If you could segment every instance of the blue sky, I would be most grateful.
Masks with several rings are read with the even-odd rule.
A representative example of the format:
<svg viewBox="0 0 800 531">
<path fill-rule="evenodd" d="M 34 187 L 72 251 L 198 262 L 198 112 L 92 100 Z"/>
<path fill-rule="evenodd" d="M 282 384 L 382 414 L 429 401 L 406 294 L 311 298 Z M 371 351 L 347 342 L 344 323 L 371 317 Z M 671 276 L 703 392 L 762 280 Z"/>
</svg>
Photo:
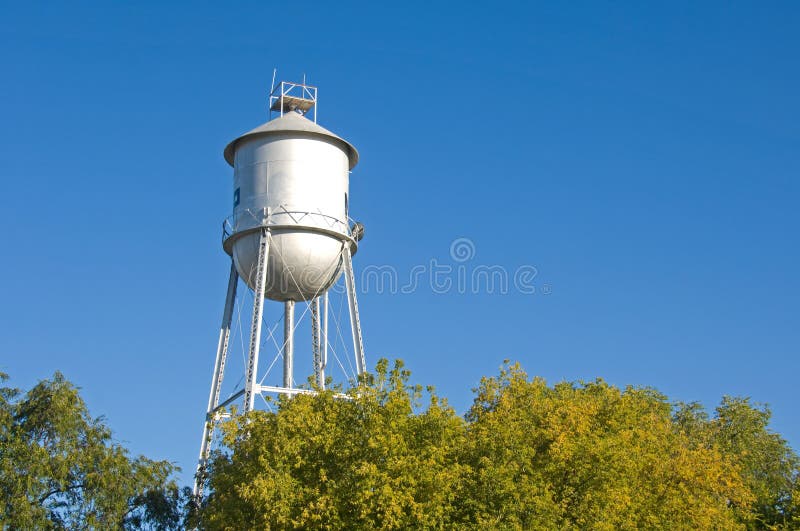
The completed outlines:
<svg viewBox="0 0 800 531">
<path fill-rule="evenodd" d="M 190 477 L 194 466 L 229 265 L 219 243 L 220 221 L 230 213 L 231 171 L 221 156 L 225 143 L 266 120 L 266 97 L 275 66 L 280 78 L 295 80 L 305 75 L 320 88 L 319 122 L 355 143 L 362 157 L 351 178 L 351 214 L 365 223 L 368 233 L 355 260 L 356 269 L 391 264 L 402 276 L 433 260 L 456 267 L 449 248 L 457 237 L 472 241 L 474 255 L 463 266 L 536 267 L 535 293 L 436 293 L 425 284 L 410 294 L 363 292 L 360 301 L 369 364 L 381 357 L 404 358 L 418 383 L 432 384 L 463 412 L 481 375 L 493 375 L 506 357 L 551 381 L 603 378 L 617 385 L 651 385 L 676 400 L 699 400 L 712 408 L 724 394 L 749 396 L 773 407 L 773 427 L 800 447 L 796 392 L 800 339 L 798 230 L 800 226 L 800 70 L 800 8 L 794 3 L 505 3 L 299 4 L 248 2 L 232 6 L 141 2 L 134 5 L 91 3 L 62 4 L 0 3 L 0 221 L 5 230 L 0 275 L 0 367 L 24 388 L 60 369 L 80 387 L 94 415 L 105 415 L 116 436 L 136 452 L 177 462 Z"/>
</svg>

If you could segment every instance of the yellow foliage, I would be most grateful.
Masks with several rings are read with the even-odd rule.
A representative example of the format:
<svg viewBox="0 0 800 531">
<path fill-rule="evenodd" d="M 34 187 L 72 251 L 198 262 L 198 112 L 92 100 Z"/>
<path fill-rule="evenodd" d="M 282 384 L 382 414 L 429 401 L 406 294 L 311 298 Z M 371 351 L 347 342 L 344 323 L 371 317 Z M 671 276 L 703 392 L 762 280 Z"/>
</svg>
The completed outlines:
<svg viewBox="0 0 800 531">
<path fill-rule="evenodd" d="M 255 412 L 228 423 L 224 428 L 227 451 L 214 456 L 211 473 L 211 493 L 199 515 L 199 527 L 207 529 L 666 529 L 753 529 L 797 525 L 791 491 L 797 488 L 797 458 L 782 440 L 772 435 L 746 402 L 725 401 L 711 421 L 696 405 L 680 405 L 676 411 L 663 395 L 649 388 L 620 389 L 600 381 L 547 385 L 541 378 L 530 379 L 518 365 L 505 366 L 498 377 L 482 379 L 470 412 L 463 419 L 434 394 L 420 410 L 421 388 L 408 386 L 409 375 L 398 362 L 391 371 L 383 360 L 374 376 L 367 378 L 343 400 L 327 392 L 281 400 L 276 413 Z M 777 456 L 785 465 L 782 469 L 764 456 Z M 746 445 L 732 431 L 749 433 Z M 763 483 L 764 471 L 773 473 L 771 483 Z"/>
</svg>

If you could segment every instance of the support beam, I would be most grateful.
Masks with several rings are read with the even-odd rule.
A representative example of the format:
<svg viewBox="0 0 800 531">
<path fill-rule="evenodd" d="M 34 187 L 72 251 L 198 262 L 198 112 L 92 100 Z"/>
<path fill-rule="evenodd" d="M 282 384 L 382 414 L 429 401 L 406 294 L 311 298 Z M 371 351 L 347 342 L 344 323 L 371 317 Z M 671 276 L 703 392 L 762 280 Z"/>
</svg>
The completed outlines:
<svg viewBox="0 0 800 531">
<path fill-rule="evenodd" d="M 354 347 L 356 366 L 359 375 L 365 374 L 366 366 L 361 328 L 358 309 L 351 251 L 349 244 L 345 244 L 343 252 L 346 285 L 348 298 L 348 304 L 350 315 L 351 329 Z"/>
<path fill-rule="evenodd" d="M 294 317 L 295 301 L 289 300 L 285 302 L 284 333 L 284 345 L 283 360 L 284 364 L 283 385 L 285 388 L 290 389 L 293 387 L 293 347 L 294 322 Z"/>
<path fill-rule="evenodd" d="M 207 411 L 210 412 L 215 409 L 219 402 L 221 387 L 223 381 L 229 343 L 232 319 L 239 277 L 235 265 L 232 259 L 226 298 L 218 341 L 217 355 L 215 361 L 215 372 L 212 379 L 212 384 Z"/>
<path fill-rule="evenodd" d="M 243 395 L 245 391 L 243 388 L 229 397 L 219 405 L 215 407 L 212 413 L 215 413 L 220 410 L 226 407 L 235 401 Z"/>
<path fill-rule="evenodd" d="M 325 389 L 325 372 L 327 365 L 328 355 L 328 314 L 329 304 L 328 293 L 327 291 L 323 294 L 322 305 L 322 328 L 321 343 L 322 347 L 321 352 L 321 378 L 322 382 L 321 389 Z"/>
<path fill-rule="evenodd" d="M 231 324 L 238 282 L 238 274 L 232 260 L 227 292 L 219 334 L 215 363 L 206 415 L 201 442 L 200 452 L 193 490 L 193 495 L 198 499 L 202 497 L 203 486 L 205 479 L 205 470 L 210 451 L 210 445 L 214 424 L 213 412 L 218 408 L 221 386 L 223 379 L 229 343 Z"/>
<path fill-rule="evenodd" d="M 312 330 L 312 342 L 313 364 L 316 386 L 321 389 L 324 388 L 324 370 L 322 364 L 322 337 L 321 314 L 320 310 L 321 306 L 320 302 L 320 297 L 316 297 L 310 303 L 311 308 Z"/>
<path fill-rule="evenodd" d="M 295 388 L 288 389 L 283 387 L 264 385 L 258 386 L 259 392 L 266 393 L 272 393 L 280 395 L 293 396 L 301 394 L 306 395 L 315 395 L 316 391 L 311 389 Z M 334 393 L 333 396 L 338 399 L 350 400 L 354 397 L 344 393 Z"/>
<path fill-rule="evenodd" d="M 254 293 L 254 301 L 247 367 L 245 394 L 243 408 L 245 413 L 253 410 L 256 395 L 258 359 L 260 349 L 265 285 L 266 287 L 267 262 L 270 236 L 269 229 L 262 227 L 258 247 L 258 257 Z"/>
</svg>

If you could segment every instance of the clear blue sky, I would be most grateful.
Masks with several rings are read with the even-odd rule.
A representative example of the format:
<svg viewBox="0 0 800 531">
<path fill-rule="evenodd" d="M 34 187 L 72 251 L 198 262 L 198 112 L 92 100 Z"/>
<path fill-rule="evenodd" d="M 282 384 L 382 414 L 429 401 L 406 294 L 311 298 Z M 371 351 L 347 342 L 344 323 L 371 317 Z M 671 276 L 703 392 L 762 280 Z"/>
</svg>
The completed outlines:
<svg viewBox="0 0 800 531">
<path fill-rule="evenodd" d="M 231 171 L 220 154 L 227 141 L 265 121 L 265 98 L 275 66 L 282 78 L 297 79 L 305 72 L 320 89 L 319 123 L 352 140 L 363 156 L 352 177 L 351 213 L 368 227 L 355 267 L 390 264 L 403 273 L 434 259 L 450 264 L 449 244 L 460 236 L 474 241 L 476 253 L 468 265 L 536 266 L 538 293 L 437 294 L 423 287 L 411 294 L 361 294 L 361 309 L 369 363 L 382 356 L 405 358 L 417 382 L 434 385 L 463 412 L 481 375 L 495 374 L 504 357 L 520 361 L 529 372 L 553 381 L 602 377 L 615 384 L 652 385 L 676 400 L 698 400 L 713 408 L 723 394 L 748 395 L 774 408 L 774 428 L 800 447 L 797 382 L 800 365 L 800 249 L 800 69 L 800 7 L 793 2 L 583 3 L 349 3 L 123 4 L 2 2 L 0 9 L 0 219 L 4 229 L 0 275 L 0 367 L 24 388 L 60 369 L 80 387 L 93 413 L 106 416 L 116 435 L 134 451 L 175 461 L 192 475 L 229 265 L 219 243 L 219 222 L 230 213 Z"/>
</svg>

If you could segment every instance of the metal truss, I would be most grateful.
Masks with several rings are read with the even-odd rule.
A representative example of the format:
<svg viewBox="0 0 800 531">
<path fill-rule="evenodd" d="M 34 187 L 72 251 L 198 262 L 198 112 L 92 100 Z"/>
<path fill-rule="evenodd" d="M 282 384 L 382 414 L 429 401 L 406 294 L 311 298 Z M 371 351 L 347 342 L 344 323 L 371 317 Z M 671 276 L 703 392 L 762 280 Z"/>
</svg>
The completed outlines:
<svg viewBox="0 0 800 531">
<path fill-rule="evenodd" d="M 313 110 L 313 120 L 315 124 L 317 120 L 317 87 L 301 83 L 281 81 L 271 92 L 269 98 L 269 103 L 270 113 L 277 112 L 282 116 L 287 112 L 295 111 L 305 115 L 311 110 Z"/>
<path fill-rule="evenodd" d="M 206 476 L 206 469 L 211 449 L 211 442 L 217 422 L 230 416 L 226 408 L 243 397 L 242 411 L 246 413 L 254 409 L 256 396 L 266 393 L 294 396 L 300 394 L 313 394 L 317 390 L 295 387 L 293 378 L 295 314 L 295 301 L 284 301 L 284 341 L 280 350 L 283 356 L 283 377 L 282 386 L 261 385 L 258 379 L 258 364 L 261 345 L 262 327 L 265 300 L 263 295 L 267 279 L 271 234 L 270 227 L 261 227 L 258 245 L 258 257 L 255 276 L 252 319 L 250 329 L 244 387 L 220 403 L 220 391 L 224 376 L 239 276 L 232 259 L 227 293 L 220 330 L 215 363 L 202 437 L 199 457 L 193 492 L 195 498 L 198 502 L 202 499 Z M 321 390 L 325 388 L 325 374 L 328 358 L 328 316 L 329 310 L 328 291 L 309 300 L 311 317 L 313 364 L 316 387 Z M 366 366 L 352 261 L 351 241 L 347 240 L 342 245 L 342 257 L 357 375 L 361 376 L 366 371 Z M 336 397 L 348 398 L 342 393 Z"/>
</svg>

